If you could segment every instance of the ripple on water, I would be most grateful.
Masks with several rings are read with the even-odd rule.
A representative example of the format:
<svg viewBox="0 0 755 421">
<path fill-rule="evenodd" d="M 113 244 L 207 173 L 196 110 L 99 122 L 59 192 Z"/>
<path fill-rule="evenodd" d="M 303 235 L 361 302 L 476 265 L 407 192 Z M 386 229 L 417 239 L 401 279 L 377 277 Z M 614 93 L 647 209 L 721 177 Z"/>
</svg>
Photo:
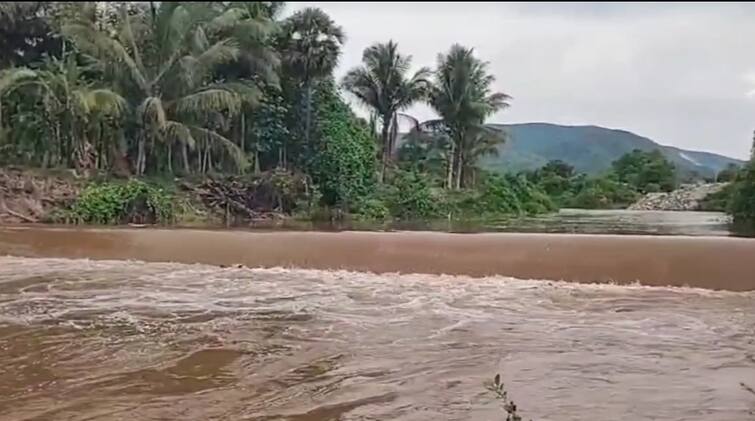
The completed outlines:
<svg viewBox="0 0 755 421">
<path fill-rule="evenodd" d="M 683 288 L 649 288 L 640 286 L 586 285 L 494 277 L 479 279 L 456 276 L 375 274 L 311 270 L 220 268 L 202 265 L 0 257 L 0 414 L 9 419 L 266 419 L 329 420 L 334 419 L 459 420 L 496 418 L 500 409 L 483 387 L 483 382 L 499 371 L 527 418 L 569 420 L 594 419 L 743 420 L 755 400 L 738 385 L 742 381 L 755 382 L 755 294 Z"/>
</svg>

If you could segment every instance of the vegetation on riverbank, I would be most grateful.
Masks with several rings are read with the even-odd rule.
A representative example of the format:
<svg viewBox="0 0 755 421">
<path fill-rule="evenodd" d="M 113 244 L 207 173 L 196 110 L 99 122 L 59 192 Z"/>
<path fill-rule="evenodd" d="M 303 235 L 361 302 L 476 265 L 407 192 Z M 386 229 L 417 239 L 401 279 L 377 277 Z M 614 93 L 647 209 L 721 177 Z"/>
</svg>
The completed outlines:
<svg viewBox="0 0 755 421">
<path fill-rule="evenodd" d="M 547 193 L 559 207 L 599 209 L 624 208 L 633 203 L 642 195 L 648 193 L 672 191 L 678 184 L 678 178 L 673 164 L 664 158 L 660 151 L 644 152 L 637 149 L 612 162 L 610 170 L 599 176 L 589 177 L 585 174 L 577 174 L 572 166 L 562 161 L 551 161 L 540 169 L 525 173 L 527 179 Z"/>
<path fill-rule="evenodd" d="M 484 173 L 478 166 L 481 158 L 497 152 L 495 146 L 505 141 L 505 134 L 484 125 L 489 115 L 508 106 L 509 96 L 492 90 L 494 77 L 472 49 L 457 45 L 438 55 L 434 69 L 423 67 L 410 74 L 411 61 L 394 42 L 377 43 L 365 49 L 362 64 L 350 70 L 341 82 L 332 76 L 346 38 L 341 27 L 320 9 L 308 8 L 282 19 L 282 2 L 117 2 L 113 3 L 13 2 L 0 6 L 0 44 L 11 46 L 0 51 L 0 164 L 72 169 L 82 178 L 109 178 L 84 187 L 78 200 L 68 208 L 64 220 L 87 223 L 164 222 L 175 221 L 175 199 L 145 179 L 222 179 L 235 175 L 235 193 L 204 202 L 223 209 L 226 219 L 254 219 L 261 211 L 309 217 L 373 219 L 482 217 L 500 214 L 540 213 L 556 209 L 539 187 L 521 177 L 500 177 Z M 242 203 L 259 203 L 253 196 L 242 198 L 236 193 L 253 194 L 257 180 L 273 177 L 285 185 L 302 181 L 307 187 L 269 209 L 252 209 Z M 410 163 L 397 159 L 398 124 L 408 118 L 423 143 L 442 145 L 414 155 Z M 441 118 L 421 123 L 400 113 L 410 105 L 425 101 Z M 358 117 L 342 97 L 342 92 L 353 96 L 371 112 L 369 121 Z M 431 170 L 415 163 L 431 160 L 436 166 Z M 32 44 L 23 42 L 31 37 L 39 40 Z"/>
<path fill-rule="evenodd" d="M 741 168 L 731 168 L 721 172 L 725 174 L 719 174 L 717 179 L 731 181 L 728 186 L 714 195 L 709 196 L 704 204 L 706 210 L 713 210 L 724 211 L 732 215 L 734 223 L 748 230 L 755 228 L 755 137 L 754 135 L 751 157 L 749 161 Z"/>
<path fill-rule="evenodd" d="M 473 49 L 455 44 L 439 55 L 433 67 L 412 67 L 412 60 L 391 40 L 366 47 L 361 64 L 349 70 L 340 82 L 333 76 L 347 35 L 324 11 L 310 7 L 284 18 L 282 2 L 117 2 L 111 3 L 11 2 L 0 5 L 0 59 L 0 164 L 49 169 L 71 169 L 80 178 L 82 197 L 56 214 L 56 220 L 85 223 L 174 223 L 188 206 L 195 214 L 235 223 L 269 217 L 372 220 L 400 219 L 475 219 L 548 212 L 560 207 L 623 208 L 645 193 L 673 189 L 679 180 L 673 165 L 659 152 L 633 151 L 614 162 L 606 174 L 589 177 L 556 160 L 537 170 L 516 175 L 496 175 L 481 169 L 481 161 L 496 154 L 508 135 L 498 126 L 485 124 L 489 116 L 509 106 L 510 96 L 493 90 L 494 77 Z M 737 219 L 752 217 L 752 193 L 741 181 L 725 202 Z M 421 122 L 402 112 L 417 102 L 429 105 L 440 118 Z M 343 98 L 350 95 L 369 112 L 370 119 L 360 118 Z M 413 128 L 399 145 L 399 125 L 402 121 Z M 719 206 L 725 200 L 713 198 L 710 206 Z"/>
</svg>

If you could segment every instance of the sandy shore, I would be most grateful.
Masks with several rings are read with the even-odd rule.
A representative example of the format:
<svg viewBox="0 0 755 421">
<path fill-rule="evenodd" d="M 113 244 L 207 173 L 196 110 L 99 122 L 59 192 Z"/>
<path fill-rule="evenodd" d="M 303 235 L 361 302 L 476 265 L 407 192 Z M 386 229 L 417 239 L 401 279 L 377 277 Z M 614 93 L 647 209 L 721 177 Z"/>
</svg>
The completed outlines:
<svg viewBox="0 0 755 421">
<path fill-rule="evenodd" d="M 592 282 L 640 283 L 655 286 L 688 286 L 739 291 L 755 290 L 755 239 L 708 237 L 684 237 L 489 233 L 485 234 L 458 234 L 427 232 L 380 233 L 376 232 L 261 232 L 145 229 L 84 229 L 36 227 L 0 227 L 0 254 L 33 257 L 52 257 L 110 259 L 129 259 L 224 265 L 241 264 L 252 267 L 295 267 L 319 269 L 344 269 L 357 271 L 447 274 L 460 274 L 474 276 L 501 275 L 527 279 L 541 279 Z"/>
</svg>

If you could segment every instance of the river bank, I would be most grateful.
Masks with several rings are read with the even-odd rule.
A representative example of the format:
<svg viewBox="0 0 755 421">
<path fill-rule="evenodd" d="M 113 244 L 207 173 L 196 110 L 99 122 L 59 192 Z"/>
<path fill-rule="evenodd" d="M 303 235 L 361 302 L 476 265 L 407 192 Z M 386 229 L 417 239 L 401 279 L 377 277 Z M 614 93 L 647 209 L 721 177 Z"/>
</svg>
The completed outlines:
<svg viewBox="0 0 755 421">
<path fill-rule="evenodd" d="M 382 273 L 417 273 L 480 276 L 502 275 L 525 279 L 543 279 L 593 283 L 642 284 L 652 286 L 686 286 L 737 291 L 755 290 L 755 259 L 755 241 L 735 238 L 691 237 L 492 233 L 468 235 L 434 232 L 338 232 L 261 232 L 149 229 L 78 229 L 34 227 L 0 228 L 0 255 L 103 259 L 129 259 L 158 262 L 201 263 L 226 266 L 241 265 L 252 267 L 292 267 L 312 269 L 336 269 Z"/>
</svg>

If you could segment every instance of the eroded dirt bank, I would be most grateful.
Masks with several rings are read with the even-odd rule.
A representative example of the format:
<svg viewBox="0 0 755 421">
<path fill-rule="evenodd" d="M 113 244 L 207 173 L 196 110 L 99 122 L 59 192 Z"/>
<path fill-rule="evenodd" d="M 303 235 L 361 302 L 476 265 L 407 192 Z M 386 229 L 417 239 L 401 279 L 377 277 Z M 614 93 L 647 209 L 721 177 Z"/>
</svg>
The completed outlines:
<svg viewBox="0 0 755 421">
<path fill-rule="evenodd" d="M 80 229 L 37 227 L 0 227 L 0 254 L 33 257 L 52 257 L 137 260 L 226 265 L 242 264 L 251 267 L 294 267 L 318 269 L 344 269 L 358 271 L 445 274 L 478 276 L 503 275 L 526 279 L 540 279 L 591 282 L 640 283 L 653 286 L 687 286 L 738 291 L 755 290 L 755 239 L 717 238 L 493 233 L 485 234 L 461 234 L 418 232 L 383 233 L 371 232 L 260 232 L 141 229 Z"/>
</svg>

